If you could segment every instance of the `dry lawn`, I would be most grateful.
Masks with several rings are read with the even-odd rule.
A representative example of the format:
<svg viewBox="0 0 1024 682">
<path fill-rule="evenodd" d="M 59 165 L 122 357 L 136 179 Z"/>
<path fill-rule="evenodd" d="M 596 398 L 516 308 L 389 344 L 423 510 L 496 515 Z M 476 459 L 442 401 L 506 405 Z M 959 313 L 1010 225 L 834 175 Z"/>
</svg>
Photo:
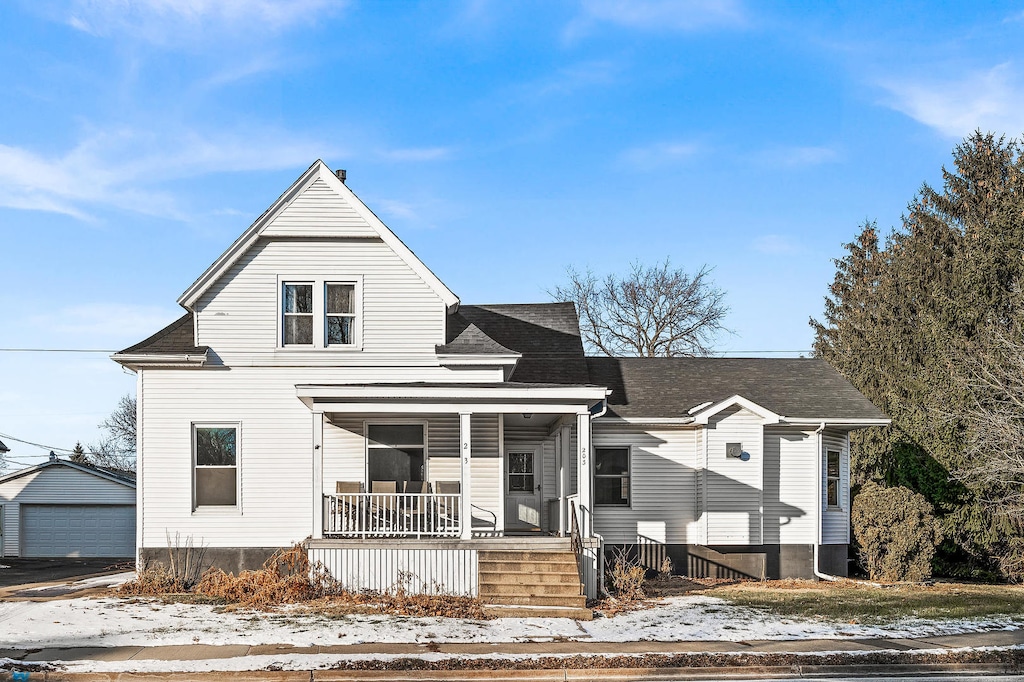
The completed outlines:
<svg viewBox="0 0 1024 682">
<path fill-rule="evenodd" d="M 846 581 L 835 583 L 800 580 L 758 581 L 709 580 L 674 577 L 649 581 L 648 593 L 654 596 L 673 596 L 683 594 L 701 594 L 723 599 L 736 605 L 765 610 L 780 616 L 818 617 L 841 621 L 880 624 L 910 617 L 934 620 L 1003 616 L 1018 617 L 1024 622 L 1024 587 L 1012 585 L 974 584 L 939 582 L 931 585 L 915 584 L 898 584 L 879 587 L 856 581 Z"/>
</svg>

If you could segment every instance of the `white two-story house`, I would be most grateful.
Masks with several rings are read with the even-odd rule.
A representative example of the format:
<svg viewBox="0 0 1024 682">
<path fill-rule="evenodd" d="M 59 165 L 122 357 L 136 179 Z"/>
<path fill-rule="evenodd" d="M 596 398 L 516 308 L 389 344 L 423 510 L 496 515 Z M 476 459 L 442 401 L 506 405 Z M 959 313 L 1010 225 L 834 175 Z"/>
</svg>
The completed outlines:
<svg viewBox="0 0 1024 682">
<path fill-rule="evenodd" d="M 338 175 L 318 160 L 182 294 L 178 302 L 187 312 L 173 324 L 112 357 L 138 374 L 138 561 L 158 561 L 165 557 L 168 533 L 207 547 L 207 559 L 229 570 L 259 566 L 272 551 L 305 540 L 311 556 L 352 589 L 387 589 L 404 580 L 406 589 L 472 594 L 496 602 L 579 604 L 598 593 L 602 547 L 633 546 L 641 559 L 656 569 L 669 556 L 677 573 L 778 577 L 846 573 L 849 538 L 849 431 L 889 420 L 826 363 L 816 359 L 612 358 L 585 357 L 573 304 L 465 305 L 355 195 Z M 518 572 L 517 586 L 502 584 Z"/>
</svg>

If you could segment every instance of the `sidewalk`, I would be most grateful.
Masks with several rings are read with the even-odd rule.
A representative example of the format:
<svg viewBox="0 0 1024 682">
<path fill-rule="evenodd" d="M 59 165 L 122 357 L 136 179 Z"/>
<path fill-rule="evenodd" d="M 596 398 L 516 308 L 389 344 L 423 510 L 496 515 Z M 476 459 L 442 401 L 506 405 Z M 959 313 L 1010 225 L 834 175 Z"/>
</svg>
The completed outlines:
<svg viewBox="0 0 1024 682">
<path fill-rule="evenodd" d="M 752 653 L 896 652 L 1024 645 L 1024 629 L 995 631 L 913 639 L 773 640 L 734 642 L 597 642 L 563 641 L 487 644 L 465 643 L 389 644 L 334 645 L 303 647 L 284 645 L 203 645 L 49 648 L 30 650 L 0 649 L 0 656 L 23 662 L 88 661 L 194 661 L 256 656 L 293 655 L 330 655 L 372 658 L 381 657 L 456 656 L 460 657 L 597 655 L 602 656 L 615 655 L 713 653 L 735 654 Z"/>
</svg>

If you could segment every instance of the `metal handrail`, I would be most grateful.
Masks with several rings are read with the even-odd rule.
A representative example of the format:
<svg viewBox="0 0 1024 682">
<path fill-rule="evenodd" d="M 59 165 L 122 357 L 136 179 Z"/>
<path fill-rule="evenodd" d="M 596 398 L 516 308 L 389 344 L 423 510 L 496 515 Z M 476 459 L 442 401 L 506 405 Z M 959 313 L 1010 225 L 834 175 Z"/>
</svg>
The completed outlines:
<svg viewBox="0 0 1024 682">
<path fill-rule="evenodd" d="M 583 546 L 577 514 L 576 505 L 574 500 L 569 500 L 570 520 L 570 546 L 575 556 L 581 592 L 583 595 L 583 585 L 584 581 L 583 568 Z"/>
</svg>

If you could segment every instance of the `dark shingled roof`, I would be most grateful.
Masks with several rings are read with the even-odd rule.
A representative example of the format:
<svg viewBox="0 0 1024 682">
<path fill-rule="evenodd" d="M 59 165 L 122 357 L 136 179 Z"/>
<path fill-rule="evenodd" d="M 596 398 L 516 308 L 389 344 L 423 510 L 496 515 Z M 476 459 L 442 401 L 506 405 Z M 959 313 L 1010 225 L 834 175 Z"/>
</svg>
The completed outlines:
<svg viewBox="0 0 1024 682">
<path fill-rule="evenodd" d="M 0 443 L 0 453 L 9 452 L 10 450 L 1 440 Z"/>
<path fill-rule="evenodd" d="M 208 346 L 194 346 L 194 340 L 193 313 L 186 313 L 182 317 L 146 339 L 130 347 L 120 351 L 120 354 L 141 354 L 168 355 L 201 354 L 208 350 Z"/>
<path fill-rule="evenodd" d="M 510 379 L 511 382 L 581 384 L 588 384 L 588 376 L 575 306 L 571 301 L 561 303 L 470 305 L 461 306 L 458 312 L 448 318 L 447 345 L 438 348 L 438 353 L 454 347 L 457 341 L 470 327 L 474 327 L 501 348 L 522 354 Z M 453 351 L 479 353 L 484 346 L 482 342 L 474 345 L 464 344 L 468 350 Z"/>
<path fill-rule="evenodd" d="M 688 416 L 689 410 L 705 402 L 717 403 L 734 395 L 740 395 L 777 414 L 791 418 L 866 419 L 885 419 L 885 415 L 825 361 L 817 359 L 743 358 L 615 358 L 591 357 L 586 360 L 589 371 L 589 383 L 605 386 L 613 391 L 608 400 L 608 416 L 658 418 Z"/>
</svg>

